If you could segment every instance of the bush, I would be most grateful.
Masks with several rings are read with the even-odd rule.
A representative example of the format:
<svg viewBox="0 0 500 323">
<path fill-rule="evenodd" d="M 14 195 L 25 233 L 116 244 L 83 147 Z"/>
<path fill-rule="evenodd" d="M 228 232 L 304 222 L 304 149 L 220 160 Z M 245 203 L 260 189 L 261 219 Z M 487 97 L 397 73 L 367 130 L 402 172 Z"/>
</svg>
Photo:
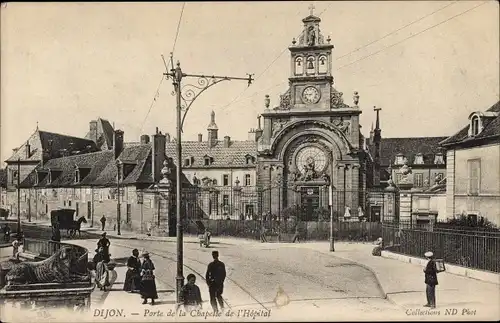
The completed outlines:
<svg viewBox="0 0 500 323">
<path fill-rule="evenodd" d="M 373 248 L 372 253 L 373 256 L 381 256 L 382 247 L 381 246 L 377 246 Z"/>
</svg>

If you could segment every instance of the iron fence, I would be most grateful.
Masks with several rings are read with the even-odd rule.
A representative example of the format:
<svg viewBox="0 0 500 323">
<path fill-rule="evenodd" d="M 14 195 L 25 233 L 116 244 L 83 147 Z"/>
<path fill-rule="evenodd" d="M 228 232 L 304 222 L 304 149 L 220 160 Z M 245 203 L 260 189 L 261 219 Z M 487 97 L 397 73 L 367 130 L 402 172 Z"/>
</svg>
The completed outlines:
<svg viewBox="0 0 500 323">
<path fill-rule="evenodd" d="M 409 222 L 382 223 L 382 236 L 384 240 L 384 246 L 388 249 L 395 252 L 418 257 L 422 257 L 426 251 L 432 251 L 437 258 L 443 259 L 448 263 L 471 268 L 495 272 L 500 272 L 500 232 L 490 231 L 468 230 L 464 228 L 457 229 L 441 228 L 434 223 L 420 224 Z"/>
</svg>

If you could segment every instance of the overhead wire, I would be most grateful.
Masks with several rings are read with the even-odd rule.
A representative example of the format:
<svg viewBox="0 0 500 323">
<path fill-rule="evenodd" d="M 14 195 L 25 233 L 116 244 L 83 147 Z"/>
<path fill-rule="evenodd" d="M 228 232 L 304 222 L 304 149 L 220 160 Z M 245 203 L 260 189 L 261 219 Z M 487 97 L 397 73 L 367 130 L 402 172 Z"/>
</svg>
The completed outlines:
<svg viewBox="0 0 500 323">
<path fill-rule="evenodd" d="M 402 43 L 405 41 L 417 36 L 432 29 L 452 20 L 473 10 L 485 4 L 490 1 L 486 1 L 474 7 L 468 9 L 445 20 L 431 26 L 407 37 L 397 42 L 385 47 L 380 50 L 360 58 L 354 61 L 344 65 L 343 65 L 336 69 L 339 70 L 346 67 L 354 64 L 365 59 L 373 56 L 383 51 L 393 47 Z"/>
<path fill-rule="evenodd" d="M 457 3 L 459 1 L 457 0 L 432 12 L 417 19 L 397 29 L 392 31 L 381 37 L 369 43 L 355 49 L 347 53 L 336 58 L 338 60 L 349 55 L 354 53 L 360 50 L 378 42 L 388 37 L 389 36 L 394 34 L 416 23 L 421 21 L 426 18 L 431 16 Z"/>
<path fill-rule="evenodd" d="M 400 41 L 390 45 L 378 51 L 365 56 L 359 59 L 341 66 L 335 70 L 339 70 L 348 66 L 352 65 L 365 59 L 375 55 L 385 50 L 395 46 L 409 39 L 425 32 L 449 21 L 453 19 L 479 7 L 485 4 L 490 1 L 485 1 L 479 5 L 464 11 L 430 27 L 423 30 L 404 39 Z M 238 100 L 234 100 L 231 104 L 244 100 L 250 99 L 258 94 L 266 91 L 277 86 L 287 83 L 289 81 L 283 81 L 268 88 L 257 92 L 247 97 L 242 98 Z M 428 17 L 452 5 L 457 3 L 459 1 L 455 1 L 455 2 L 439 9 L 434 12 L 427 15 L 424 17 Z M 396 31 L 391 32 L 390 34 L 394 34 L 396 32 L 405 28 L 410 25 L 422 20 L 424 18 L 420 18 L 411 23 L 406 26 L 400 28 Z M 369 45 L 379 41 L 379 39 L 361 47 L 362 48 L 369 46 Z M 344 55 L 345 56 L 355 51 L 354 49 L 353 51 Z M 386 38 L 389 34 L 380 38 Z M 224 108 L 228 106 L 224 106 Z"/>
<path fill-rule="evenodd" d="M 162 72 L 162 75 L 154 96 L 147 113 L 142 123 L 140 128 L 141 132 L 142 132 L 144 125 L 152 109 L 152 108 L 159 97 L 161 84 L 162 84 L 165 77 L 164 76 Z M 177 26 L 176 33 L 173 44 L 172 49 L 172 56 L 175 51 L 176 44 L 178 39 L 183 13 L 185 6 L 186 2 L 183 2 Z M 164 62 L 165 63 L 164 59 L 162 54 L 162 58 Z"/>
</svg>

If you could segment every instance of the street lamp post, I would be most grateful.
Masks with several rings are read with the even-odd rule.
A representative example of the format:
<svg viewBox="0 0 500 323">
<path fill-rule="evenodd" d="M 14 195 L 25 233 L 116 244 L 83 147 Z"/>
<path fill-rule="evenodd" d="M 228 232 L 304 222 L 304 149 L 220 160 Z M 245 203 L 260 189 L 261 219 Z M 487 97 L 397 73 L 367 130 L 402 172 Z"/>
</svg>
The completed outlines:
<svg viewBox="0 0 500 323">
<path fill-rule="evenodd" d="M 20 182 L 20 158 L 18 158 L 17 169 L 17 235 L 19 236 L 21 232 L 20 208 L 21 202 L 20 204 L 21 199 Z"/>
<path fill-rule="evenodd" d="M 252 74 L 248 74 L 247 78 L 221 76 L 210 76 L 191 74 L 186 74 L 182 72 L 179 60 L 174 69 L 173 56 L 171 52 L 170 59 L 171 67 L 170 72 L 163 73 L 165 76 L 172 79 L 174 87 L 174 94 L 176 97 L 176 117 L 177 121 L 176 130 L 177 134 L 176 141 L 177 164 L 176 169 L 176 224 L 177 264 L 176 287 L 177 302 L 180 302 L 180 291 L 184 283 L 183 270 L 183 238 L 181 208 L 181 185 L 182 163 L 182 137 L 181 139 L 183 125 L 187 114 L 192 104 L 199 96 L 203 92 L 214 85 L 223 81 L 238 80 L 246 80 L 249 86 L 253 82 Z M 184 77 L 192 77 L 197 78 L 197 84 L 187 84 L 182 87 L 181 82 Z"/>
<path fill-rule="evenodd" d="M 333 199 L 334 197 L 333 190 L 333 186 L 334 185 L 330 184 L 330 194 L 331 198 L 330 215 L 330 252 L 334 252 L 335 251 L 334 244 L 334 226 L 333 228 L 334 222 L 334 203 Z"/>
</svg>

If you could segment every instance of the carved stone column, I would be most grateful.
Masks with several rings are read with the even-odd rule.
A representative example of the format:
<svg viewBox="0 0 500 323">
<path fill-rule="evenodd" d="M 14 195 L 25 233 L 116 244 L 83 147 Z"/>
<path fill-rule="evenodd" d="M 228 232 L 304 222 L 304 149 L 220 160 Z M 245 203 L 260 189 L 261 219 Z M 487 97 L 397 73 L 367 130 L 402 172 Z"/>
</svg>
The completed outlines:
<svg viewBox="0 0 500 323">
<path fill-rule="evenodd" d="M 169 219 L 176 216 L 176 214 L 170 214 L 173 208 L 171 207 L 172 181 L 168 178 L 170 174 L 171 170 L 168 166 L 168 164 L 165 160 L 164 165 L 161 171 L 163 177 L 160 181 L 157 186 L 157 198 L 158 202 L 157 211 L 157 226 L 153 228 L 151 234 L 154 236 L 169 236 Z"/>
<path fill-rule="evenodd" d="M 333 210 L 337 216 L 340 221 L 344 220 L 343 216 L 344 212 L 346 197 L 346 185 L 345 181 L 346 173 L 346 168 L 347 168 L 345 164 L 337 164 L 337 176 L 338 174 L 337 182 L 337 186 L 333 193 L 333 197 L 332 204 Z"/>
</svg>

